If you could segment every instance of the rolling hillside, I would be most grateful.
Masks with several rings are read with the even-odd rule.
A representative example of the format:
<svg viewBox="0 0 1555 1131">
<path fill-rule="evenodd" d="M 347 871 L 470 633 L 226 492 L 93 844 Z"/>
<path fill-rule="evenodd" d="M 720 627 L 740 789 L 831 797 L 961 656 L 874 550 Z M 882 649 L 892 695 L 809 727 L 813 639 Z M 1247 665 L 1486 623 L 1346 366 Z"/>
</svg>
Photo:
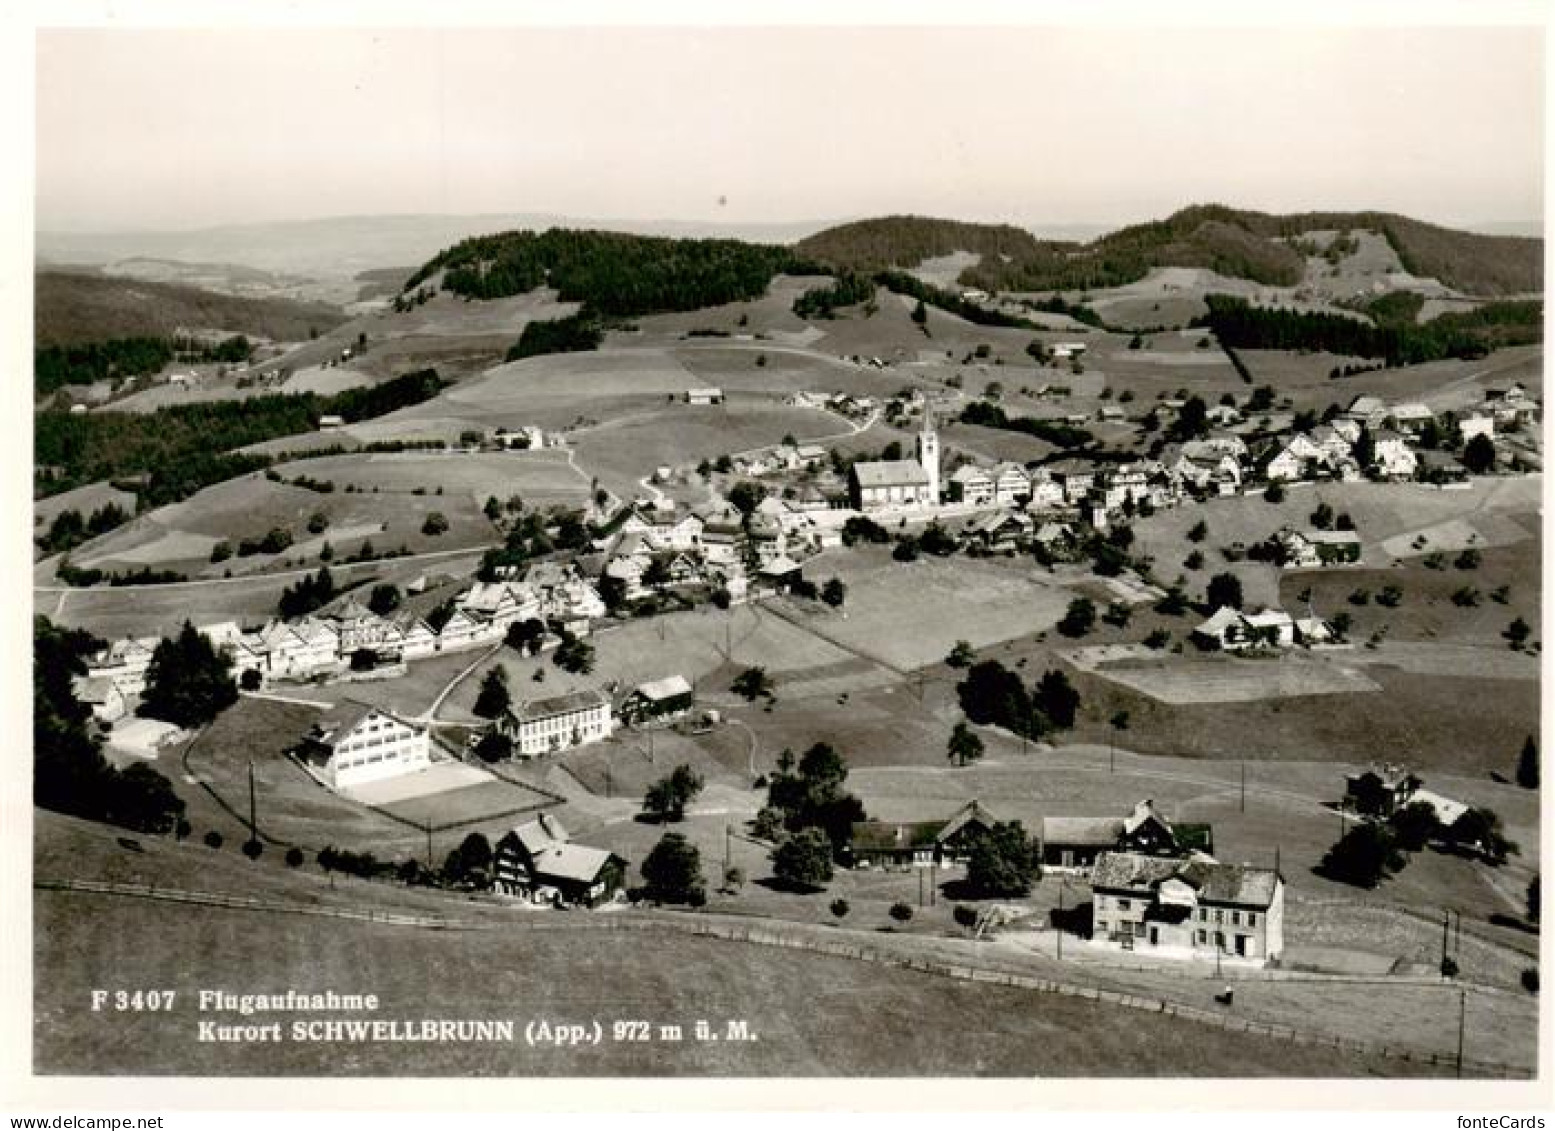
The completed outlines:
<svg viewBox="0 0 1555 1131">
<path fill-rule="evenodd" d="M 35 331 L 37 347 L 77 345 L 117 338 L 170 336 L 178 327 L 222 329 L 277 340 L 304 340 L 313 329 L 322 332 L 346 321 L 345 313 L 330 305 L 279 299 L 240 298 L 187 286 L 56 270 L 41 270 L 35 274 Z"/>
<path fill-rule="evenodd" d="M 838 269 L 913 268 L 926 259 L 961 251 L 979 254 L 982 261 L 962 272 L 961 282 L 991 290 L 1015 291 L 1072 290 L 1118 286 L 1135 281 L 1157 267 L 1203 268 L 1269 285 L 1292 286 L 1301 280 L 1306 258 L 1291 244 L 1305 233 L 1353 229 L 1377 230 L 1387 239 L 1407 271 L 1474 295 L 1524 294 L 1542 290 L 1542 240 L 1527 237 L 1489 236 L 1443 228 L 1396 214 L 1368 212 L 1275 215 L 1209 205 L 1189 207 L 1162 221 L 1129 226 L 1087 243 L 1041 240 L 1020 229 L 907 216 L 860 221 L 828 229 L 797 243 L 795 253 Z"/>
</svg>

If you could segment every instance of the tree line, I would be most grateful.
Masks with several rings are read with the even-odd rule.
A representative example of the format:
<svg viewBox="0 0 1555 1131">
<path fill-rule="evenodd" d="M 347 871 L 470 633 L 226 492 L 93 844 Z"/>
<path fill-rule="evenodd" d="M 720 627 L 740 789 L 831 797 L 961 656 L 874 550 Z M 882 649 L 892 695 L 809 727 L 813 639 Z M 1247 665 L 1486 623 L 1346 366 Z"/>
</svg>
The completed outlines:
<svg viewBox="0 0 1555 1131">
<path fill-rule="evenodd" d="M 178 501 L 210 485 L 269 466 L 270 456 L 237 452 L 232 449 L 315 429 L 321 416 L 333 414 L 352 422 L 367 419 L 430 399 L 445 385 L 433 369 L 403 375 L 373 388 L 347 390 L 329 397 L 315 394 L 273 394 L 236 401 L 210 401 L 163 407 L 152 413 L 105 412 L 85 414 L 51 411 L 37 413 L 34 424 L 35 492 L 44 496 L 96 481 L 144 477 L 144 481 L 130 484 L 144 508 Z"/>
<path fill-rule="evenodd" d="M 986 400 L 970 402 L 962 410 L 958 420 L 964 423 L 1020 432 L 1033 436 L 1065 449 L 1081 447 L 1094 441 L 1094 434 L 1086 429 L 1062 422 L 1031 417 L 1009 416 L 1002 407 Z"/>
<path fill-rule="evenodd" d="M 1392 322 L 1380 326 L 1350 316 L 1254 306 L 1243 299 L 1226 295 L 1206 295 L 1207 313 L 1194 323 L 1211 328 L 1224 345 L 1233 348 L 1322 351 L 1345 355 L 1383 359 L 1389 366 L 1410 365 L 1446 358 L 1476 358 L 1502 347 L 1542 341 L 1542 302 L 1536 300 L 1495 302 L 1468 312 L 1443 314 L 1423 324 Z"/>
</svg>

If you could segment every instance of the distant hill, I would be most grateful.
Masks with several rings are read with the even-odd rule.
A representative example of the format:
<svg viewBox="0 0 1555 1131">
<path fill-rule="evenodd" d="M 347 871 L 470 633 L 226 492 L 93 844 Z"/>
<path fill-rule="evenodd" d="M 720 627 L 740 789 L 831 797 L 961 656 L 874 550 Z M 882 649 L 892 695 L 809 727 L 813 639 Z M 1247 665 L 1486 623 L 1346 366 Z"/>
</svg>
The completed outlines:
<svg viewBox="0 0 1555 1131">
<path fill-rule="evenodd" d="M 43 269 L 35 274 L 35 333 L 37 346 L 77 345 L 119 338 L 168 336 L 178 327 L 223 329 L 278 340 L 304 340 L 313 329 L 322 332 L 346 321 L 346 315 L 334 306 L 283 299 L 234 297 L 183 285 Z"/>
<path fill-rule="evenodd" d="M 889 267 L 911 269 L 926 259 L 960 250 L 981 254 L 981 262 L 963 271 L 960 282 L 990 290 L 1031 291 L 1097 289 L 1134 282 L 1156 267 L 1194 267 L 1270 285 L 1291 286 L 1302 280 L 1305 258 L 1286 242 L 1312 231 L 1360 229 L 1378 230 L 1389 242 L 1408 271 L 1469 294 L 1491 296 L 1542 292 L 1542 239 L 1485 235 L 1448 229 L 1393 214 L 1379 212 L 1268 214 L 1205 204 L 1187 208 L 1161 221 L 1132 225 L 1087 242 L 1042 240 L 1019 228 L 904 216 L 858 221 L 825 230 L 796 243 L 794 253 L 840 270 L 874 271 Z"/>
</svg>

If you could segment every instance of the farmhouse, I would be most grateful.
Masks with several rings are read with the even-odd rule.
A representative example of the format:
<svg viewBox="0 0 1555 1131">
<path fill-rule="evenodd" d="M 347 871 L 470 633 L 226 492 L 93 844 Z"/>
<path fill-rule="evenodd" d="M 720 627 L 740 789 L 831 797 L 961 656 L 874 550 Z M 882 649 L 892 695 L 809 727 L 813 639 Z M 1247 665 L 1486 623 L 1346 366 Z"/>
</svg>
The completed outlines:
<svg viewBox="0 0 1555 1131">
<path fill-rule="evenodd" d="M 1386 818 L 1405 806 L 1422 784 L 1422 780 L 1401 766 L 1388 763 L 1376 764 L 1357 774 L 1347 775 L 1344 807 L 1362 815 Z"/>
<path fill-rule="evenodd" d="M 677 718 L 687 713 L 693 706 L 693 687 L 679 674 L 637 686 L 624 701 L 619 712 L 622 721 L 631 724 Z"/>
<path fill-rule="evenodd" d="M 1053 344 L 1050 348 L 1050 353 L 1054 358 L 1065 359 L 1074 358 L 1084 354 L 1087 348 L 1086 344 L 1075 342 L 1062 342 Z"/>
<path fill-rule="evenodd" d="M 1493 439 L 1495 435 L 1495 416 L 1481 413 L 1472 413 L 1459 418 L 1457 422 L 1460 439 L 1464 443 L 1478 435 L 1482 435 L 1489 439 Z"/>
<path fill-rule="evenodd" d="M 521 703 L 509 709 L 498 722 L 498 729 L 513 741 L 515 754 L 524 757 L 531 757 L 605 740 L 613 732 L 614 722 L 609 699 L 597 690 L 584 690 L 553 697 Z"/>
<path fill-rule="evenodd" d="M 130 638 L 113 641 L 105 649 L 86 659 L 87 676 L 106 679 L 115 685 L 123 696 L 132 697 L 139 696 L 144 690 L 146 673 L 154 651 L 160 641 L 154 637 Z"/>
<path fill-rule="evenodd" d="M 975 840 L 991 831 L 996 819 L 974 798 L 946 820 L 914 822 L 863 821 L 852 825 L 847 853 L 850 866 L 857 868 L 903 869 L 964 863 Z"/>
<path fill-rule="evenodd" d="M 1032 534 L 1035 523 L 1028 515 L 1018 513 L 995 513 L 984 516 L 969 525 L 966 531 L 967 540 L 989 551 L 1003 551 L 1015 549 Z"/>
<path fill-rule="evenodd" d="M 1063 491 L 1063 502 L 1072 505 L 1077 504 L 1089 494 L 1095 482 L 1095 469 L 1090 463 L 1074 459 L 1067 459 L 1048 466 L 1048 471 L 1051 478 Z"/>
<path fill-rule="evenodd" d="M 1030 498 L 1030 480 L 1024 468 L 1017 464 L 1007 462 L 999 465 L 993 473 L 994 485 L 994 503 L 1000 506 L 1017 506 Z"/>
<path fill-rule="evenodd" d="M 688 389 L 684 395 L 685 403 L 692 405 L 709 406 L 725 404 L 725 395 L 721 388 L 713 387 Z"/>
<path fill-rule="evenodd" d="M 1044 869 L 1089 870 L 1103 852 L 1123 851 L 1155 856 L 1182 856 L 1193 850 L 1209 851 L 1213 845 L 1208 825 L 1174 827 L 1156 807 L 1152 799 L 1146 799 L 1136 804 L 1130 813 L 1122 817 L 1061 816 L 1044 818 L 1041 824 L 1040 841 Z"/>
<path fill-rule="evenodd" d="M 338 790 L 427 768 L 431 764 L 430 740 L 426 729 L 402 720 L 379 708 L 353 701 L 346 701 L 327 711 L 315 723 L 297 750 L 298 756 L 309 764 L 331 788 Z"/>
<path fill-rule="evenodd" d="M 1411 402 L 1394 406 L 1387 415 L 1397 429 L 1417 435 L 1430 423 L 1435 420 L 1435 415 L 1428 407 L 1421 403 Z"/>
<path fill-rule="evenodd" d="M 1283 611 L 1267 609 L 1248 614 L 1223 606 L 1193 630 L 1191 635 L 1195 644 L 1207 650 L 1239 651 L 1259 646 L 1288 647 L 1295 643 L 1295 626 L 1293 618 Z"/>
<path fill-rule="evenodd" d="M 627 861 L 609 851 L 572 843 L 566 831 L 554 817 L 546 814 L 511 830 L 498 841 L 493 854 L 493 888 L 500 893 L 522 897 L 536 903 L 593 908 L 612 899 L 624 882 Z"/>
<path fill-rule="evenodd" d="M 1361 555 L 1361 539 L 1356 531 L 1326 530 L 1297 531 L 1287 528 L 1275 534 L 1282 564 L 1287 567 L 1312 568 L 1327 565 L 1359 562 Z"/>
<path fill-rule="evenodd" d="M 1276 870 L 1223 864 L 1201 854 L 1185 861 L 1123 852 L 1101 854 L 1092 871 L 1094 938 L 1131 950 L 1145 948 L 1164 957 L 1192 958 L 1219 955 L 1276 962 L 1283 952 L 1284 881 Z"/>
<path fill-rule="evenodd" d="M 1381 430 L 1374 437 L 1374 465 L 1384 477 L 1404 479 L 1413 477 L 1417 467 L 1417 457 L 1408 445 L 1407 439 L 1399 433 L 1391 430 Z"/>
</svg>

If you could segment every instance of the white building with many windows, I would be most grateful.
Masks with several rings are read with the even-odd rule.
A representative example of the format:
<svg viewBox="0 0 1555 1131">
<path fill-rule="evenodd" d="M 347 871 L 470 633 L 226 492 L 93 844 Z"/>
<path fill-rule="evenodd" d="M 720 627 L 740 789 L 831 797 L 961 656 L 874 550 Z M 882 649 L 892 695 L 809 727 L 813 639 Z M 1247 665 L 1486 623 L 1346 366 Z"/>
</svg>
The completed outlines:
<svg viewBox="0 0 1555 1131">
<path fill-rule="evenodd" d="M 430 739 L 426 729 L 400 719 L 382 709 L 354 701 L 346 701 L 329 710 L 316 721 L 297 751 L 324 782 L 335 790 L 347 790 L 354 786 L 428 768 L 431 764 Z"/>
<path fill-rule="evenodd" d="M 1224 864 L 1201 855 L 1186 860 L 1156 857 L 1128 852 L 1108 852 L 1097 858 L 1091 874 L 1094 938 L 1126 949 L 1179 958 L 1227 957 L 1265 963 L 1279 959 L 1283 952 L 1284 881 L 1276 870 Z"/>
<path fill-rule="evenodd" d="M 549 698 L 530 701 L 513 706 L 499 721 L 498 728 L 512 740 L 515 754 L 522 757 L 532 757 L 604 740 L 613 733 L 614 720 L 609 699 L 598 690 L 584 690 Z"/>
</svg>

